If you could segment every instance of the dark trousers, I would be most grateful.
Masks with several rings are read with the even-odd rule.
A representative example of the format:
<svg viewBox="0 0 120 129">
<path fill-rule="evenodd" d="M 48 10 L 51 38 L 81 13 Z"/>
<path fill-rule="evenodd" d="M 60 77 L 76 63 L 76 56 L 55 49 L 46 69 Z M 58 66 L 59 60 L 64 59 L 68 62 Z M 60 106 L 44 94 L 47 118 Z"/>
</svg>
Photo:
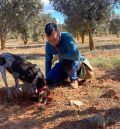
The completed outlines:
<svg viewBox="0 0 120 129">
<path fill-rule="evenodd" d="M 81 62 L 77 61 L 68 60 L 65 59 L 60 62 L 55 64 L 55 66 L 50 70 L 46 76 L 46 81 L 48 85 L 52 85 L 61 83 L 62 81 L 68 77 L 70 77 L 71 80 L 77 80 L 78 78 L 77 73 L 79 69 L 80 65 L 80 63 Z"/>
</svg>

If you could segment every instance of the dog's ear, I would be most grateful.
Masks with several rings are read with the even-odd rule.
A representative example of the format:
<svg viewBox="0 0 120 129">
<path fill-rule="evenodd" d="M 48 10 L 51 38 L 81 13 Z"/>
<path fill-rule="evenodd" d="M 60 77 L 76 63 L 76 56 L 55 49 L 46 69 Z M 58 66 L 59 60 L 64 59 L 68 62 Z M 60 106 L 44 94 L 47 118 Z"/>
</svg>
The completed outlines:
<svg viewBox="0 0 120 129">
<path fill-rule="evenodd" d="M 5 58 L 4 57 L 0 57 L 0 64 L 1 66 L 5 64 L 6 62 Z"/>
</svg>

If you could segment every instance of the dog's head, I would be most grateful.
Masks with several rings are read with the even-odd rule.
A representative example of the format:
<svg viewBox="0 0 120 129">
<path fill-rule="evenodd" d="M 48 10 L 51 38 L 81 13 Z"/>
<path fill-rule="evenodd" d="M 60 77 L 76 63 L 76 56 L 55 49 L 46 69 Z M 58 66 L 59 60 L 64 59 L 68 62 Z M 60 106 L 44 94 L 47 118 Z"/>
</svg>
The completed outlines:
<svg viewBox="0 0 120 129">
<path fill-rule="evenodd" d="M 31 98 L 33 100 L 46 103 L 47 101 L 48 96 L 50 92 L 49 91 L 48 85 L 47 87 L 44 77 L 44 76 L 40 70 L 39 75 L 37 79 L 35 87 L 35 91 Z"/>
</svg>

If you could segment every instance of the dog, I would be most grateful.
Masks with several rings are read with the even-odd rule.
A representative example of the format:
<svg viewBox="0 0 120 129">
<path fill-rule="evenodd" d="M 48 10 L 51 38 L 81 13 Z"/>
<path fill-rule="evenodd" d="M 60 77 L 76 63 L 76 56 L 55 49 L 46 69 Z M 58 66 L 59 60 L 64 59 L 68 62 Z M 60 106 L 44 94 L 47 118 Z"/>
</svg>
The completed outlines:
<svg viewBox="0 0 120 129">
<path fill-rule="evenodd" d="M 21 89 L 19 85 L 19 79 L 24 83 L 28 85 L 28 83 L 30 87 L 28 87 L 29 93 L 31 98 L 34 97 L 36 97 L 40 102 L 44 100 L 47 101 L 47 96 L 49 95 L 49 91 L 48 86 L 47 86 L 45 81 L 44 76 L 40 68 L 35 64 L 33 64 L 29 62 L 17 55 L 9 53 L 2 53 L 0 56 L 0 69 L 2 76 L 2 78 L 4 82 L 7 89 L 8 99 L 12 98 L 11 92 L 8 86 L 7 80 L 6 77 L 6 70 L 11 74 L 13 75 L 15 82 L 15 84 L 16 90 L 20 91 Z M 32 89 L 31 91 L 29 90 Z"/>
</svg>

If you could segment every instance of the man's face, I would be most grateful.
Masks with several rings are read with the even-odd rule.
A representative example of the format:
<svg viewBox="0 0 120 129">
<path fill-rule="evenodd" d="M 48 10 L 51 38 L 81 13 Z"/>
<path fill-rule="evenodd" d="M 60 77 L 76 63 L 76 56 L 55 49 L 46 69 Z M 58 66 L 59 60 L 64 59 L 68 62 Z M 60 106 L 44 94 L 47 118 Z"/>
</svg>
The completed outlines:
<svg viewBox="0 0 120 129">
<path fill-rule="evenodd" d="M 56 31 L 53 31 L 51 35 L 50 36 L 46 35 L 46 37 L 49 43 L 54 47 L 57 45 L 60 37 L 60 32 Z"/>
</svg>

